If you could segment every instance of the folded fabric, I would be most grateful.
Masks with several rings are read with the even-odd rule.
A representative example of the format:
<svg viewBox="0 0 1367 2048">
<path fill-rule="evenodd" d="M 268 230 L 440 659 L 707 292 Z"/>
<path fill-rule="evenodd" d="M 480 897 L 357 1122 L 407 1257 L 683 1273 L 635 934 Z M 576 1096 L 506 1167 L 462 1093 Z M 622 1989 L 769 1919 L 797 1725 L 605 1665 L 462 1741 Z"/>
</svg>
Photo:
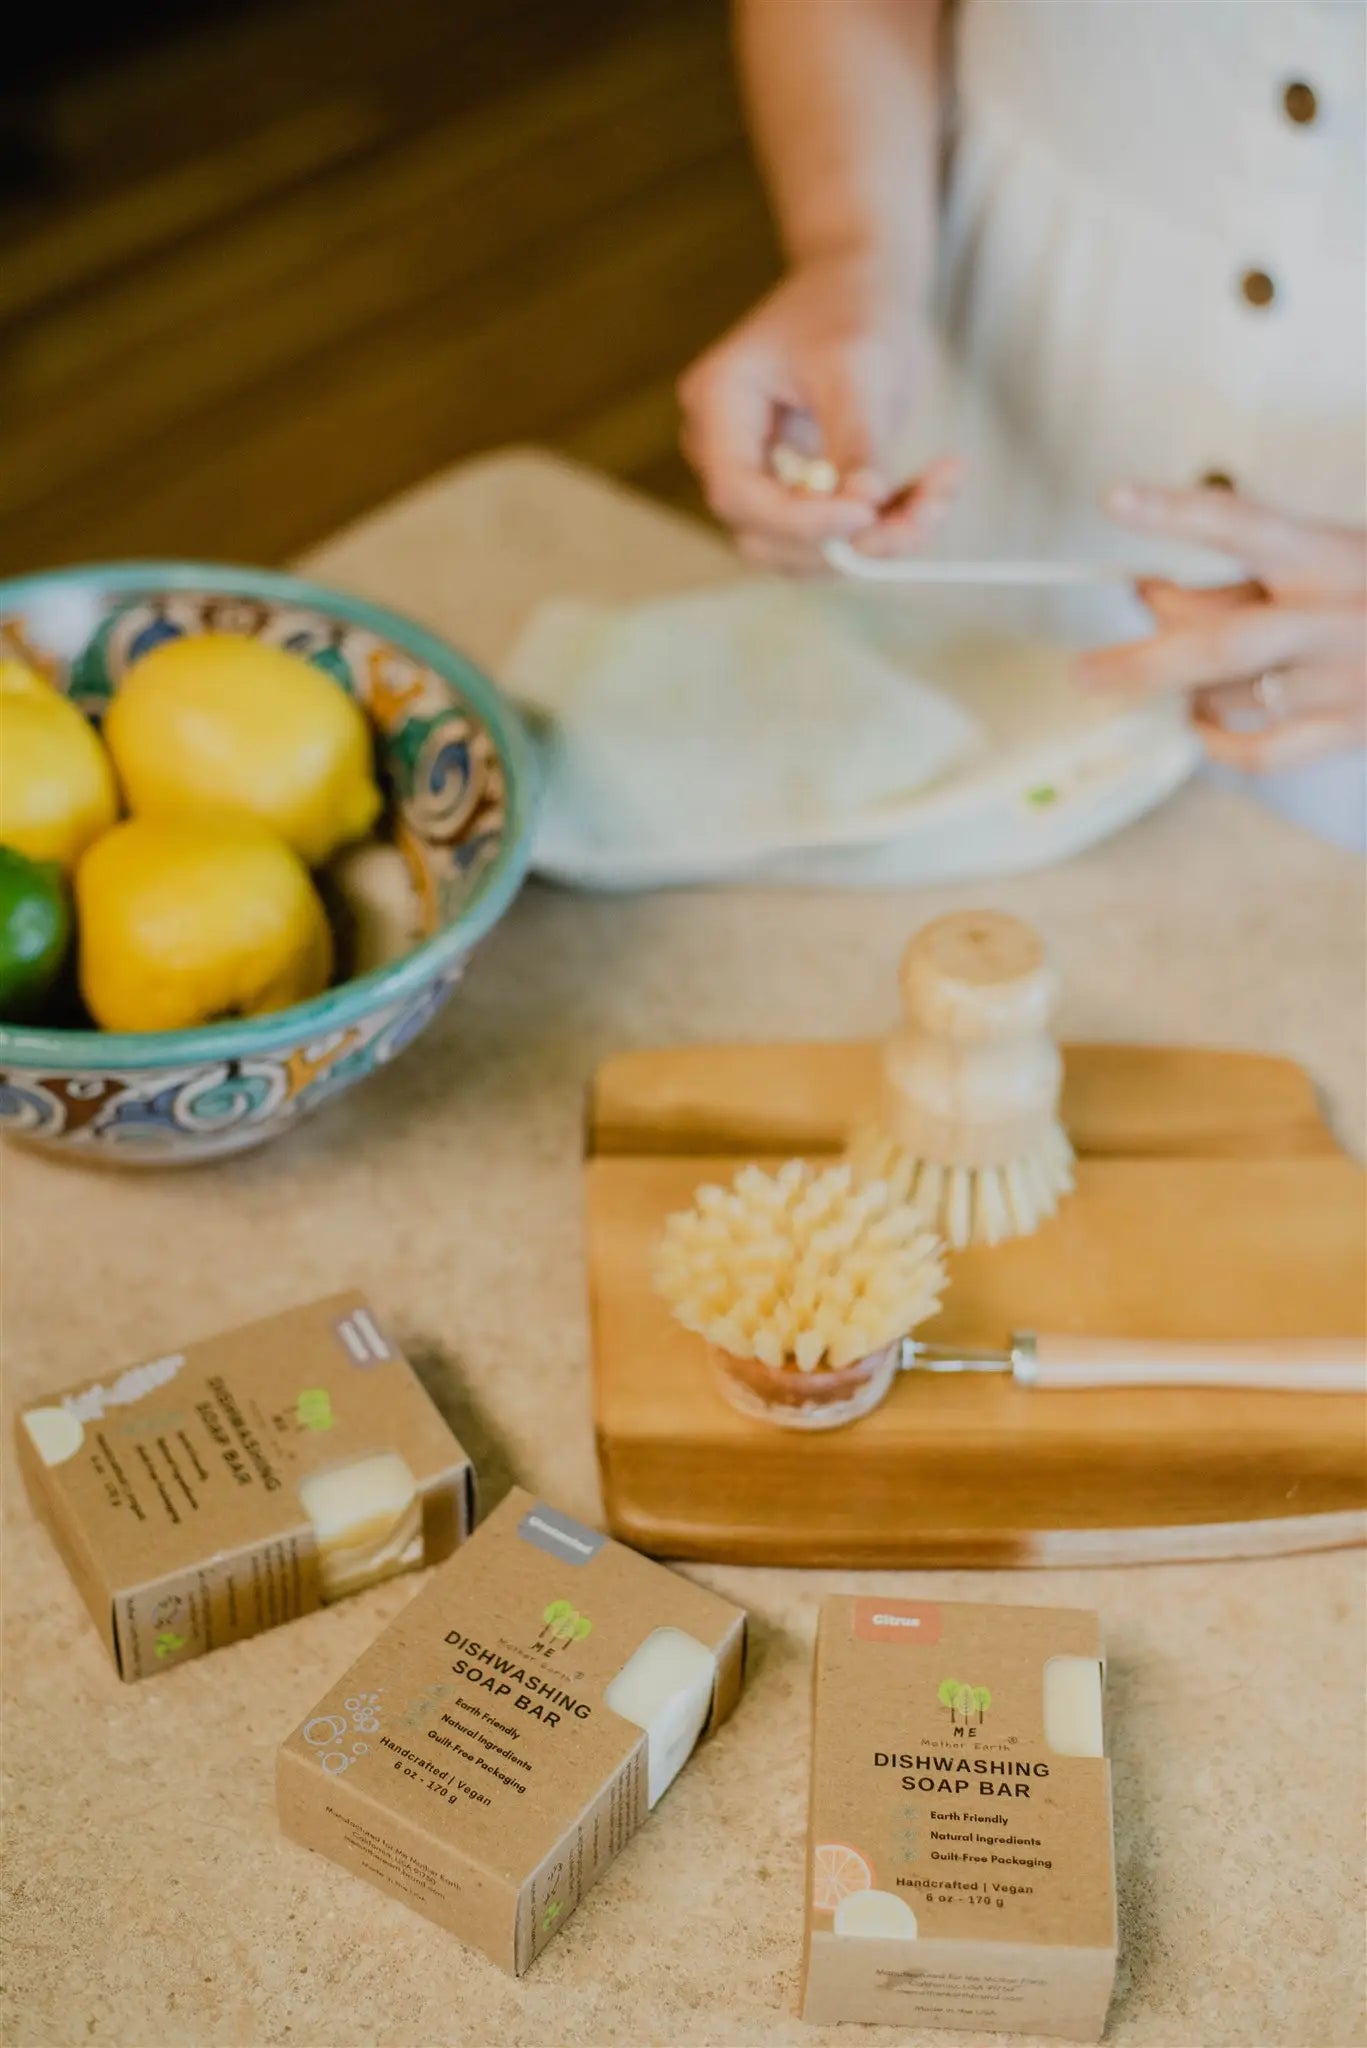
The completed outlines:
<svg viewBox="0 0 1367 2048">
<path fill-rule="evenodd" d="M 506 665 L 504 681 L 532 718 L 544 752 L 545 792 L 533 864 L 544 875 L 587 886 L 628 888 L 713 880 L 748 872 L 779 853 L 878 843 L 896 832 L 911 799 L 983 745 L 980 725 L 951 699 L 890 662 L 811 596 L 782 583 L 735 583 L 685 596 L 623 608 L 566 600 L 549 603 L 535 613 Z"/>
</svg>

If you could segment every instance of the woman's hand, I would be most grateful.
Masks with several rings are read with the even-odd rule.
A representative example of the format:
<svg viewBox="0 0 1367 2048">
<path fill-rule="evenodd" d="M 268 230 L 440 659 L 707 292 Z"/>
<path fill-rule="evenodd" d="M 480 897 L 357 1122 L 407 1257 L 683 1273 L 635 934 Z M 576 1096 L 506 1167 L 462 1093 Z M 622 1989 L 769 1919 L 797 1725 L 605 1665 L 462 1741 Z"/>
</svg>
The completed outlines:
<svg viewBox="0 0 1367 2048">
<path fill-rule="evenodd" d="M 735 530 L 742 553 L 767 567 L 800 574 L 822 569 L 821 542 L 840 536 L 878 554 L 912 552 L 945 512 L 958 480 L 959 464 L 952 458 L 939 458 L 920 478 L 899 488 L 892 472 L 894 443 L 909 414 L 922 342 L 914 287 L 890 263 L 859 252 L 811 259 L 799 267 L 687 371 L 680 385 L 684 449 L 699 475 L 713 512 Z M 784 438 L 805 454 L 823 454 L 840 476 L 836 492 L 817 496 L 781 484 L 770 471 L 770 450 Z"/>
<path fill-rule="evenodd" d="M 1246 564 L 1249 580 L 1212 589 L 1193 589 L 1155 578 L 1139 586 L 1159 630 L 1149 639 L 1096 650 L 1081 658 L 1076 673 L 1085 688 L 1132 696 L 1179 690 L 1191 696 L 1195 727 L 1212 758 L 1256 774 L 1286 768 L 1362 743 L 1367 731 L 1367 535 L 1364 530 L 1286 517 L 1224 489 L 1174 491 L 1123 485 L 1110 492 L 1105 507 L 1115 520 L 1139 530 L 1185 540 L 1228 553 Z"/>
</svg>

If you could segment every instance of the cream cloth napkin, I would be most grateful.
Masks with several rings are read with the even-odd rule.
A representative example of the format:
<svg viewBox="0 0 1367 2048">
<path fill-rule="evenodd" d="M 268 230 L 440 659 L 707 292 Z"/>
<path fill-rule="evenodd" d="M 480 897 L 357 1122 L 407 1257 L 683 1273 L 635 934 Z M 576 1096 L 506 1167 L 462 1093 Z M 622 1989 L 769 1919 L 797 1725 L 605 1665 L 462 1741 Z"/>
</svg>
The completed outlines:
<svg viewBox="0 0 1367 2048">
<path fill-rule="evenodd" d="M 504 683 L 530 715 L 541 742 L 546 783 L 533 864 L 544 875 L 590 888 L 638 888 L 741 877 L 779 853 L 874 844 L 895 837 L 917 795 L 985 745 L 979 723 L 951 699 L 893 664 L 811 597 L 778 581 L 754 581 L 626 608 L 560 599 L 537 610 L 505 666 Z"/>
</svg>

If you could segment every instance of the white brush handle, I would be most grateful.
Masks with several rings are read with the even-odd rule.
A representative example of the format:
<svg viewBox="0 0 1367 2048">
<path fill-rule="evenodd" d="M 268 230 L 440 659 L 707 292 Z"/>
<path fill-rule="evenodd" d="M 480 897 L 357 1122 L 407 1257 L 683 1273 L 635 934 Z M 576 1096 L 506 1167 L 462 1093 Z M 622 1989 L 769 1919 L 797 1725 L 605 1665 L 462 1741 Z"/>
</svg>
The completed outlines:
<svg viewBox="0 0 1367 2048">
<path fill-rule="evenodd" d="M 841 538 L 824 543 L 822 552 L 829 567 L 842 576 L 859 581 L 918 586 L 955 585 L 1013 587 L 1069 587 L 1083 585 L 1134 585 L 1146 571 L 1098 562 L 979 560 L 954 561 L 900 557 L 872 557 Z"/>
<path fill-rule="evenodd" d="M 1202 1342 L 1036 1335 L 1020 1360 L 1016 1374 L 1023 1383 L 1053 1390 L 1134 1386 L 1360 1394 L 1367 1392 L 1367 1345 L 1361 1337 Z"/>
</svg>

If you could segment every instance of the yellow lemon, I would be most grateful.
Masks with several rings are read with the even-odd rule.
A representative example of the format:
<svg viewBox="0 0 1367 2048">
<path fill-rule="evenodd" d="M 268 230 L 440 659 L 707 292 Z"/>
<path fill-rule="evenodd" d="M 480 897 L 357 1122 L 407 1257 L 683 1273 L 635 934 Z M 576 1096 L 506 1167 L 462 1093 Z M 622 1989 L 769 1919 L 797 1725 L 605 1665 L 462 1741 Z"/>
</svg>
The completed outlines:
<svg viewBox="0 0 1367 2048">
<path fill-rule="evenodd" d="M 152 1031 L 187 1027 L 225 1018 L 258 1016 L 307 999 L 326 987 L 332 967 L 331 935 L 321 900 L 300 857 L 278 835 L 250 818 L 219 815 L 199 821 L 131 818 L 104 835 L 82 858 L 75 877 L 81 992 L 96 1022 L 109 1031 Z"/>
<path fill-rule="evenodd" d="M 45 679 L 17 661 L 0 658 L 0 841 L 38 863 L 54 862 L 69 870 L 87 845 L 114 822 L 117 815 L 117 792 L 110 763 L 96 732 L 77 708 Z"/>
<path fill-rule="evenodd" d="M 206 632 L 164 641 L 129 667 L 105 719 L 105 736 L 133 814 L 159 818 L 196 817 L 209 808 L 247 813 L 270 825 L 314 867 L 340 846 L 366 835 L 382 803 L 374 780 L 369 727 L 363 713 L 342 688 L 306 659 L 247 635 Z"/>
</svg>

